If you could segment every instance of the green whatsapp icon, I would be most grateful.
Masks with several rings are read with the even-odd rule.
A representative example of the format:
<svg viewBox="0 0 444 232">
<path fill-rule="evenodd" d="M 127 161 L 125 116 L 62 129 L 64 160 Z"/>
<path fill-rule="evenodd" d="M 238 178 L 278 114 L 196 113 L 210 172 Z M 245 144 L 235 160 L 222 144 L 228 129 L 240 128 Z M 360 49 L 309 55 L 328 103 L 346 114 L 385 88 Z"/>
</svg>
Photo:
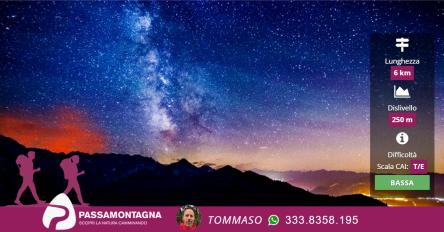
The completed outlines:
<svg viewBox="0 0 444 232">
<path fill-rule="evenodd" d="M 268 223 L 269 227 L 270 225 L 274 225 L 273 226 L 278 224 L 279 222 L 279 217 L 276 215 L 270 215 L 268 218 Z"/>
</svg>

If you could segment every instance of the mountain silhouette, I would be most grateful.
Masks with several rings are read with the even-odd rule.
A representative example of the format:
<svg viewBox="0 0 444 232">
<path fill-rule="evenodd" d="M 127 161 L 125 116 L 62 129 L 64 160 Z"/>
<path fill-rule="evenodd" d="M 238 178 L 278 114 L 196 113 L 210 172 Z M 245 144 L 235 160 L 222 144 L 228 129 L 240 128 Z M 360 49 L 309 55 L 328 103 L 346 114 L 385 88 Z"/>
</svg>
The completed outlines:
<svg viewBox="0 0 444 232">
<path fill-rule="evenodd" d="M 273 171 L 253 170 L 256 172 L 274 179 L 279 179 L 289 183 L 296 187 L 303 188 L 315 194 L 325 194 L 335 196 L 345 195 L 349 194 L 368 193 L 370 192 L 370 174 L 368 173 L 348 171 L 326 170 L 304 171 L 289 171 L 279 172 Z M 444 174 L 434 173 L 434 195 L 438 198 L 444 198 Z"/>
<path fill-rule="evenodd" d="M 151 158 L 138 155 L 112 154 L 89 154 L 78 152 L 72 152 L 68 154 L 51 152 L 43 149 L 29 149 L 10 138 L 0 135 L 0 195 L 0 205 L 12 205 L 21 182 L 21 178 L 15 162 L 18 155 L 25 154 L 29 150 L 35 151 L 34 167 L 40 167 L 41 171 L 34 174 L 34 181 L 39 195 L 41 199 L 48 201 L 64 190 L 66 184 L 60 164 L 63 159 L 76 154 L 80 157 L 79 170 L 85 170 L 86 173 L 78 178 L 85 201 L 93 205 L 183 205 L 187 204 L 216 206 L 237 205 L 319 205 L 382 206 L 386 204 L 374 199 L 358 194 L 334 197 L 326 195 L 317 195 L 291 185 L 285 182 L 276 181 L 251 171 L 243 172 L 230 166 L 214 169 L 208 166 L 196 167 L 185 159 L 166 165 L 159 163 Z M 34 204 L 30 191 L 25 191 L 21 200 L 25 204 Z M 68 196 L 76 203 L 77 198 L 72 191 Z"/>
</svg>

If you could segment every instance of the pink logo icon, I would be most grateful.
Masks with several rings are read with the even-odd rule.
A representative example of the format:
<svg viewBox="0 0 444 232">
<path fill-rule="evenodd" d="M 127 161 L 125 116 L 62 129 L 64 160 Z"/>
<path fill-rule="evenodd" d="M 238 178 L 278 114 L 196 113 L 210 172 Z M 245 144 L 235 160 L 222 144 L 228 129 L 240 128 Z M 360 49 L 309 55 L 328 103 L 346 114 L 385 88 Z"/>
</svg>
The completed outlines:
<svg viewBox="0 0 444 232">
<path fill-rule="evenodd" d="M 74 227 L 76 222 L 76 217 L 74 208 L 68 196 L 63 193 L 58 194 L 49 204 L 46 209 L 43 215 L 42 220 L 43 225 L 48 229 L 53 225 L 55 224 L 55 230 L 66 230 L 70 229 Z M 51 222 L 56 221 L 53 223 Z"/>
</svg>

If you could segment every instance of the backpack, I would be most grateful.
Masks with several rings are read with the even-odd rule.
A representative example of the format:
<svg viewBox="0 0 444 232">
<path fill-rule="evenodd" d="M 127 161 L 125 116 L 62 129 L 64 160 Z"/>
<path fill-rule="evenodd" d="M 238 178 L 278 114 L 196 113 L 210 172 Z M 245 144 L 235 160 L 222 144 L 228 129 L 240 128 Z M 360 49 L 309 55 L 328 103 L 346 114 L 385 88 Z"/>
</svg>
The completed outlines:
<svg viewBox="0 0 444 232">
<path fill-rule="evenodd" d="M 19 168 L 20 172 L 20 175 L 23 176 L 24 174 L 23 172 L 25 171 L 24 168 L 22 168 L 25 163 L 27 160 L 26 161 L 27 157 L 24 155 L 22 154 L 18 156 L 16 160 L 16 163 Z"/>
</svg>

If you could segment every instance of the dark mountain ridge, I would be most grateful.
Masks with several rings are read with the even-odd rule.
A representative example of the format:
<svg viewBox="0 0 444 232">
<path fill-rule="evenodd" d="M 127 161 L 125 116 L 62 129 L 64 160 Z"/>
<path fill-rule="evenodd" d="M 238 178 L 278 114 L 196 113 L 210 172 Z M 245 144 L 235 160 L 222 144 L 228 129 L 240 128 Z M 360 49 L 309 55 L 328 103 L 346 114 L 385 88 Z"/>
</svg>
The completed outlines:
<svg viewBox="0 0 444 232">
<path fill-rule="evenodd" d="M 187 204 L 204 205 L 344 205 L 384 205 L 382 202 L 359 194 L 336 197 L 325 195 L 317 195 L 291 185 L 285 182 L 271 180 L 267 177 L 248 171 L 243 172 L 230 166 L 226 166 L 216 170 L 207 166 L 197 167 L 184 159 L 168 165 L 161 164 L 151 158 L 138 155 L 104 154 L 95 154 L 91 155 L 79 152 L 72 152 L 68 154 L 56 153 L 41 149 L 28 149 L 12 139 L 0 135 L 0 192 L 1 196 L 0 205 L 12 205 L 22 180 L 15 162 L 18 154 L 26 154 L 28 150 L 32 150 L 36 152 L 34 163 L 35 168 L 40 167 L 41 171 L 34 174 L 34 181 L 40 198 L 48 202 L 59 193 L 64 191 L 67 183 L 63 176 L 63 172 L 59 165 L 62 159 L 75 155 L 80 156 L 79 171 L 85 170 L 86 174 L 78 177 L 84 199 L 92 205 L 183 205 Z M 25 204 L 34 204 L 33 199 L 28 189 L 23 195 L 21 201 Z M 68 196 L 76 203 L 77 198 L 73 191 Z"/>
</svg>

